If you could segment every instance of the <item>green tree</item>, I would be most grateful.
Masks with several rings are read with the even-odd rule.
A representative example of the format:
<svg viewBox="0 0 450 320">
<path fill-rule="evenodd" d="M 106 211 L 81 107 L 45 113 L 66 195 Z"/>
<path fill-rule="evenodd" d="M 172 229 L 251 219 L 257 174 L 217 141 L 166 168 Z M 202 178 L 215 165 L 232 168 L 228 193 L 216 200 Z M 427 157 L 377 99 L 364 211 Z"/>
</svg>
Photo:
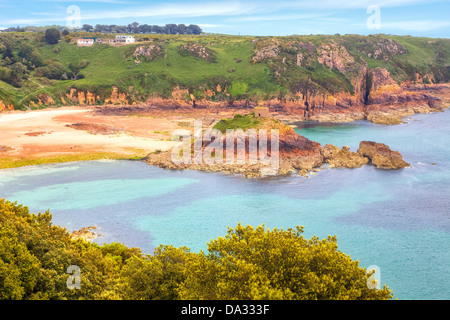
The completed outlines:
<svg viewBox="0 0 450 320">
<path fill-rule="evenodd" d="M 42 58 L 40 54 L 36 48 L 31 45 L 27 43 L 23 43 L 20 48 L 18 53 L 19 57 L 20 57 L 24 59 L 28 62 L 29 67 L 33 66 L 36 67 L 42 66 L 43 62 Z"/>
<path fill-rule="evenodd" d="M 26 79 L 29 72 L 26 66 L 19 62 L 17 62 L 10 66 L 11 73 L 10 78 L 10 82 L 13 86 L 17 87 L 21 87 L 23 83 L 23 79 L 24 81 Z"/>
<path fill-rule="evenodd" d="M 40 271 L 40 263 L 38 259 L 29 252 L 24 244 L 19 242 L 17 233 L 12 228 L 5 226 L 0 226 L 0 299 L 21 299 L 32 292 L 36 284 Z"/>
<path fill-rule="evenodd" d="M 247 93 L 248 89 L 248 84 L 244 82 L 238 81 L 234 81 L 236 82 L 233 82 L 228 91 L 233 98 L 241 99 Z"/>
<path fill-rule="evenodd" d="M 116 243 L 102 246 L 79 239 L 73 240 L 66 229 L 52 225 L 50 212 L 30 214 L 28 208 L 0 199 L 0 299 L 42 299 L 46 300 L 63 299 L 157 299 L 165 300 L 184 299 L 392 299 L 392 294 L 386 286 L 380 290 L 368 288 L 367 283 L 370 275 L 348 256 L 338 250 L 335 236 L 320 241 L 317 237 L 307 240 L 303 238 L 303 228 L 283 230 L 266 230 L 263 225 L 256 228 L 239 224 L 235 229 L 229 229 L 226 237 L 220 237 L 208 243 L 208 252 L 193 253 L 186 247 L 177 248 L 167 245 L 158 247 L 152 255 L 143 255 L 141 250 Z M 71 265 L 77 265 L 81 271 L 81 289 L 69 290 L 66 285 L 68 277 L 66 270 Z"/>
<path fill-rule="evenodd" d="M 186 259 L 191 255 L 190 250 L 185 247 L 177 248 L 167 245 L 163 245 L 155 249 L 153 257 L 149 255 L 140 257 L 136 255 L 130 258 L 122 269 L 121 278 L 122 285 L 121 286 L 123 296 L 127 299 L 142 300 L 140 299 L 151 300 L 174 300 L 179 299 L 178 288 L 185 278 L 186 271 L 185 266 Z"/>
<path fill-rule="evenodd" d="M 79 74 L 81 70 L 89 65 L 89 61 L 85 59 L 84 58 L 81 62 L 77 63 L 73 62 L 69 63 L 69 65 L 68 67 L 72 74 L 72 80 L 76 80 L 83 76 Z"/>
<path fill-rule="evenodd" d="M 276 229 L 266 230 L 263 225 L 256 228 L 249 226 L 245 227 L 240 224 L 234 229 L 229 229 L 227 235 L 211 241 L 208 245 L 208 254 L 201 253 L 191 257 L 186 262 L 186 279 L 180 287 L 180 298 L 185 299 L 349 299 L 391 299 L 392 295 L 389 289 L 385 287 L 379 290 L 369 289 L 367 285 L 368 274 L 365 269 L 358 266 L 358 262 L 338 250 L 335 236 L 320 241 L 316 236 L 309 240 L 303 238 L 303 228 L 289 229 L 285 231 Z"/>
<path fill-rule="evenodd" d="M 52 45 L 57 44 L 61 37 L 60 32 L 55 28 L 50 28 L 45 31 L 45 40 L 48 44 Z"/>
<path fill-rule="evenodd" d="M 56 61 L 48 60 L 49 61 L 45 61 L 46 65 L 42 67 L 36 69 L 35 75 L 38 77 L 46 77 L 50 79 L 62 79 L 63 76 L 65 72 L 64 67 L 62 64 Z"/>
<path fill-rule="evenodd" d="M 83 30 L 86 32 L 89 32 L 93 30 L 93 26 L 92 26 L 88 24 L 83 24 L 82 29 Z"/>
<path fill-rule="evenodd" d="M 118 288 L 118 283 L 122 262 L 112 252 L 102 251 L 98 245 L 82 240 L 72 240 L 66 229 L 51 224 L 52 217 L 48 212 L 36 214 L 30 214 L 28 208 L 0 199 L 0 298 L 7 299 L 42 299 L 46 300 L 63 299 L 120 299 Z M 69 275 L 65 272 L 70 265 L 77 265 L 81 270 L 82 283 L 80 290 L 68 290 L 66 283 Z"/>
</svg>

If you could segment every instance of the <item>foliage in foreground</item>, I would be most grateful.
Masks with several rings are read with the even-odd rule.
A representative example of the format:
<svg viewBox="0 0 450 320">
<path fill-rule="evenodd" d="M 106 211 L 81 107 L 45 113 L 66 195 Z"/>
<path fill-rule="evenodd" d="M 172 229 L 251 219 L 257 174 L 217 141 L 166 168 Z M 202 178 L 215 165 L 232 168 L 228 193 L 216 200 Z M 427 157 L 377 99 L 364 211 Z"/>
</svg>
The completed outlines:
<svg viewBox="0 0 450 320">
<path fill-rule="evenodd" d="M 0 199 L 0 299 L 160 299 L 164 300 L 181 299 L 392 299 L 391 291 L 385 287 L 379 290 L 369 289 L 366 284 L 369 274 L 347 255 L 339 251 L 335 237 L 321 240 L 315 237 L 308 240 L 303 238 L 303 228 L 283 230 L 237 225 L 236 229 L 229 229 L 225 237 L 220 237 L 208 243 L 208 252 L 193 253 L 186 247 L 177 248 L 167 245 L 158 247 L 152 255 L 143 254 L 140 249 L 127 247 L 119 242 L 101 246 L 81 240 L 72 240 L 67 230 L 52 224 L 50 212 L 30 214 L 27 207 Z M 71 265 L 77 265 L 81 271 L 81 289 L 67 289 L 67 268 Z"/>
</svg>

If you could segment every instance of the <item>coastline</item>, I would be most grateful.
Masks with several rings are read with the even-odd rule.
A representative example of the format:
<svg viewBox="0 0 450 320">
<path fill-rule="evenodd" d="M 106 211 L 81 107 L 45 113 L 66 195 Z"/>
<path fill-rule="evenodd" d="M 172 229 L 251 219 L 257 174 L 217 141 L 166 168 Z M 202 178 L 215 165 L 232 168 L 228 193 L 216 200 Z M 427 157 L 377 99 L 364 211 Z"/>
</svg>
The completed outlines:
<svg viewBox="0 0 450 320">
<path fill-rule="evenodd" d="M 248 177 L 261 177 L 261 167 L 253 165 L 223 165 L 215 167 L 200 165 L 185 166 L 181 168 L 168 164 L 167 155 L 164 160 L 162 156 L 174 146 L 176 142 L 170 141 L 170 133 L 175 130 L 192 124 L 195 116 L 190 109 L 182 110 L 183 116 L 176 116 L 177 111 L 156 112 L 154 116 L 150 115 L 122 115 L 118 114 L 108 115 L 102 114 L 104 108 L 79 107 L 65 107 L 32 111 L 13 111 L 0 114 L 0 128 L 4 134 L 0 147 L 0 169 L 44 164 L 107 159 L 116 160 L 140 160 L 152 165 L 170 169 L 182 170 L 186 169 L 237 174 L 242 174 Z M 393 125 L 403 123 L 403 118 L 420 113 L 442 112 L 450 106 L 447 96 L 440 106 L 417 105 L 400 108 L 385 107 L 368 113 L 364 119 L 360 119 L 353 114 L 336 117 L 323 117 L 318 120 L 301 121 L 297 115 L 273 114 L 274 118 L 281 120 L 292 129 L 306 123 L 330 123 L 335 124 L 352 122 L 356 120 L 362 120 L 382 125 Z M 307 176 L 323 169 L 322 165 L 327 164 L 331 168 L 336 167 L 336 163 L 318 162 L 314 165 L 292 167 L 288 162 L 281 161 L 277 175 L 296 174 Z M 232 110 L 227 114 L 204 110 L 201 115 L 208 125 L 214 124 L 219 118 L 233 115 Z M 75 128 L 75 124 L 83 124 L 83 128 Z M 112 106 L 112 111 L 121 109 Z M 114 129 L 111 133 L 108 129 Z"/>
<path fill-rule="evenodd" d="M 148 152 L 153 152 L 157 150 L 168 150 L 175 144 L 166 138 L 158 139 L 155 133 L 141 124 L 145 122 L 159 122 L 154 119 L 139 118 L 135 117 L 127 119 L 123 118 L 99 117 L 94 114 L 92 108 L 75 107 L 67 108 L 60 109 L 48 109 L 36 111 L 3 113 L 0 116 L 0 129 L 2 133 L 2 139 L 0 143 L 0 168 L 8 168 L 49 163 L 107 159 L 125 159 L 130 160 L 141 159 L 146 156 Z M 125 132 L 119 131 L 112 132 L 90 131 L 90 128 L 118 128 L 124 126 L 129 127 L 136 127 L 134 132 L 129 131 Z M 86 130 L 79 130 L 70 126 L 81 123 L 89 124 Z M 151 127 L 158 128 L 157 124 Z"/>
</svg>

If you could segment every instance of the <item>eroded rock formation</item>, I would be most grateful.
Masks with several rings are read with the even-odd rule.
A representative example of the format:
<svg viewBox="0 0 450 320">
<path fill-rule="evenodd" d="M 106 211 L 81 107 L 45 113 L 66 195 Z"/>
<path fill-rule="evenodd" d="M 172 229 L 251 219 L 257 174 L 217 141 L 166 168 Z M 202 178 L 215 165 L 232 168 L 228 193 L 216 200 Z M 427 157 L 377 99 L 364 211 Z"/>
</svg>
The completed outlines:
<svg viewBox="0 0 450 320">
<path fill-rule="evenodd" d="M 312 171 L 318 171 L 322 165 L 328 164 L 329 168 L 358 168 L 367 164 L 372 164 L 378 168 L 387 169 L 399 169 L 409 166 L 397 151 L 393 151 L 386 145 L 379 143 L 365 141 L 361 142 L 358 152 L 352 152 L 349 147 L 345 146 L 341 149 L 328 143 L 322 148 L 320 144 L 295 133 L 292 128 L 272 119 L 271 121 L 264 120 L 263 126 L 269 131 L 266 138 L 267 144 L 262 146 L 269 157 L 273 156 L 270 131 L 275 129 L 279 130 L 279 151 L 278 156 L 279 162 L 277 170 L 271 174 L 282 175 L 298 172 L 305 176 Z M 260 145 L 261 139 L 256 130 L 243 137 L 235 136 L 228 139 L 226 135 L 221 136 L 222 140 L 202 140 L 200 149 L 195 152 L 195 142 L 191 139 L 191 157 L 189 163 L 174 163 L 171 152 L 158 152 L 147 155 L 146 163 L 168 169 L 181 170 L 186 169 L 228 173 L 243 174 L 247 177 L 259 177 L 264 176 L 264 169 L 273 170 L 269 166 L 258 161 L 253 164 L 249 161 L 249 155 L 254 147 L 258 151 L 262 149 Z M 201 155 L 209 146 L 214 146 L 214 152 L 224 157 L 223 162 L 206 164 L 203 158 L 198 163 L 194 159 L 195 155 L 199 150 Z M 245 146 L 245 163 L 239 164 L 235 161 L 229 164 L 226 163 L 227 142 L 232 142 L 235 160 L 238 156 L 237 151 L 240 143 Z M 253 146 L 250 142 L 251 138 L 257 141 Z"/>
<path fill-rule="evenodd" d="M 370 141 L 361 141 L 358 151 L 358 154 L 368 158 L 372 164 L 378 168 L 383 169 L 398 169 L 405 168 L 410 166 L 410 164 L 404 161 L 400 153 L 396 151 L 391 150 L 390 147 L 384 144 Z"/>
<path fill-rule="evenodd" d="M 369 159 L 361 155 L 361 154 L 350 151 L 349 147 L 345 146 L 340 149 L 332 144 L 327 144 L 320 150 L 323 156 L 326 163 L 328 163 L 330 168 L 358 168 L 364 165 L 369 163 Z"/>
</svg>

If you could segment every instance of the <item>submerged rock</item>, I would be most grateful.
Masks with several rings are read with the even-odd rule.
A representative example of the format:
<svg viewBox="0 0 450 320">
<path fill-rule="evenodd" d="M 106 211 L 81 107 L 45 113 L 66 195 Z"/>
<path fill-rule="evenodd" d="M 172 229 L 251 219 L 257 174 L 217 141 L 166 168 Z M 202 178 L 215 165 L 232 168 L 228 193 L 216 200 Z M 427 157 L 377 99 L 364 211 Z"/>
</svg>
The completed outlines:
<svg viewBox="0 0 450 320">
<path fill-rule="evenodd" d="M 368 158 L 372 164 L 378 168 L 385 169 L 399 169 L 411 166 L 410 164 L 404 161 L 400 153 L 396 151 L 391 150 L 390 147 L 384 144 L 370 141 L 361 141 L 358 151 L 358 154 Z"/>
</svg>

